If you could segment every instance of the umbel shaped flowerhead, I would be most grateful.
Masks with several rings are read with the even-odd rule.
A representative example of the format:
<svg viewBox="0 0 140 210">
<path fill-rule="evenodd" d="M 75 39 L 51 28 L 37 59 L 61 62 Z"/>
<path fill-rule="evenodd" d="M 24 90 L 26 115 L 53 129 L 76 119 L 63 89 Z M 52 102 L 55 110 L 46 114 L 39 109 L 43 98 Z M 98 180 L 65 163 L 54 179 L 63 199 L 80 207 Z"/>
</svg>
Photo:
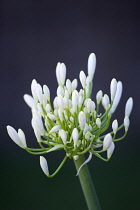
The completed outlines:
<svg viewBox="0 0 140 210">
<path fill-rule="evenodd" d="M 129 117 L 133 107 L 133 99 L 129 98 L 126 104 L 125 109 L 124 122 L 119 126 L 116 118 L 112 123 L 112 131 L 106 131 L 110 125 L 112 117 L 120 101 L 122 93 L 122 82 L 115 79 L 112 79 L 110 86 L 110 97 L 101 90 L 99 90 L 96 95 L 96 101 L 92 101 L 92 92 L 93 80 L 96 64 L 96 58 L 94 53 L 91 53 L 88 59 L 88 70 L 87 75 L 82 71 L 80 71 L 79 77 L 82 87 L 77 90 L 78 82 L 76 78 L 71 82 L 68 78 L 66 81 L 66 67 L 64 63 L 58 63 L 56 67 L 56 76 L 58 84 L 57 93 L 52 104 L 50 98 L 50 89 L 45 85 L 42 87 L 36 80 L 32 80 L 31 87 L 32 96 L 25 94 L 24 99 L 27 104 L 31 109 L 32 113 L 32 126 L 38 143 L 40 148 L 31 149 L 27 147 L 24 133 L 20 128 L 18 132 L 10 126 L 7 126 L 7 130 L 9 135 L 14 142 L 31 154 L 36 154 L 40 155 L 59 150 L 65 150 L 65 157 L 56 171 L 51 176 L 49 173 L 47 161 L 42 155 L 40 158 L 40 165 L 45 174 L 49 177 L 53 177 L 60 169 L 68 157 L 69 158 L 76 160 L 82 155 L 89 152 L 89 157 L 81 167 L 91 159 L 92 155 L 94 155 L 107 162 L 111 157 L 115 147 L 114 143 L 123 139 L 126 135 L 130 124 Z M 116 138 L 118 131 L 124 128 L 124 134 L 122 137 Z M 107 159 L 101 156 L 102 152 L 107 152 Z M 100 106 L 103 106 L 103 113 L 100 112 Z"/>
</svg>

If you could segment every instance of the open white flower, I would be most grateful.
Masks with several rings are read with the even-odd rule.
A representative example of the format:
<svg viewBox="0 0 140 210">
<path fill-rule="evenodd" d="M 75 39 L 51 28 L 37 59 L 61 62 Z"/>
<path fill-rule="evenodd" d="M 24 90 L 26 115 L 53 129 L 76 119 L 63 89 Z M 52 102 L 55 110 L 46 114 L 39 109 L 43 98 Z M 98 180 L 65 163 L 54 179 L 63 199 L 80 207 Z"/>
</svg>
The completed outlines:
<svg viewBox="0 0 140 210">
<path fill-rule="evenodd" d="M 115 146 L 114 142 L 122 140 L 127 134 L 130 123 L 129 117 L 133 107 L 133 99 L 129 98 L 126 104 L 125 111 L 124 122 L 118 128 L 118 120 L 113 120 L 112 127 L 113 131 L 108 132 L 107 130 L 110 125 L 112 117 L 120 101 L 122 93 L 122 82 L 115 79 L 112 79 L 110 86 L 110 96 L 103 94 L 103 91 L 99 89 L 96 95 L 96 101 L 92 100 L 92 81 L 95 73 L 96 61 L 96 57 L 94 53 L 91 53 L 88 60 L 87 77 L 83 70 L 79 75 L 82 88 L 77 90 L 78 83 L 76 78 L 71 82 L 68 78 L 66 81 L 66 67 L 64 63 L 58 63 L 56 69 L 56 76 L 58 84 L 57 94 L 52 104 L 50 100 L 50 89 L 45 85 L 42 87 L 36 80 L 32 80 L 31 87 L 32 96 L 25 94 L 24 99 L 27 104 L 31 109 L 32 113 L 32 126 L 40 148 L 31 149 L 27 147 L 24 133 L 20 128 L 18 132 L 10 126 L 7 126 L 7 130 L 10 137 L 16 144 L 30 153 L 41 155 L 63 149 L 65 152 L 65 156 L 62 162 L 56 171 L 51 175 L 49 174 L 48 165 L 46 159 L 41 156 L 40 161 L 41 168 L 48 177 L 53 177 L 60 169 L 65 162 L 67 158 L 77 160 L 79 156 L 89 152 L 89 158 L 81 166 L 78 173 L 83 165 L 90 161 L 93 155 L 105 161 L 109 160 L 113 153 Z M 117 139 L 117 132 L 124 127 L 124 135 Z M 100 155 L 104 152 L 107 152 L 107 158 L 104 158 Z M 99 112 L 101 104 L 103 107 L 104 113 Z"/>
</svg>

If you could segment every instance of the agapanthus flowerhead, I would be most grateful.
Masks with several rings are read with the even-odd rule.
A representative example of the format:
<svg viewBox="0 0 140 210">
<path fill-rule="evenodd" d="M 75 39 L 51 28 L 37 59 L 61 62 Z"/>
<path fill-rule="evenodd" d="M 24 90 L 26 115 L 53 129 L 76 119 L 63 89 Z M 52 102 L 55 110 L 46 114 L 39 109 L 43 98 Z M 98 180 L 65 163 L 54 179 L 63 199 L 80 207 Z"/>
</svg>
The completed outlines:
<svg viewBox="0 0 140 210">
<path fill-rule="evenodd" d="M 129 117 L 133 107 L 133 99 L 129 98 L 126 104 L 123 123 L 119 126 L 116 119 L 111 123 L 111 119 L 120 101 L 123 87 L 121 82 L 113 78 L 110 85 L 110 95 L 104 94 L 102 90 L 99 90 L 96 95 L 96 101 L 92 101 L 92 94 L 93 78 L 95 73 L 96 61 L 96 57 L 94 53 L 91 53 L 88 60 L 87 76 L 84 71 L 80 71 L 79 78 L 82 86 L 77 90 L 78 83 L 76 78 L 72 81 L 66 78 L 66 67 L 64 63 L 58 63 L 56 67 L 56 76 L 58 84 L 58 87 L 56 91 L 56 96 L 52 103 L 50 99 L 50 91 L 47 85 L 42 86 L 35 80 L 32 81 L 31 88 L 32 96 L 25 94 L 24 99 L 27 104 L 31 109 L 32 113 L 32 119 L 31 123 L 40 148 L 33 149 L 27 147 L 25 136 L 22 130 L 19 129 L 17 133 L 11 126 L 7 126 L 8 134 L 14 142 L 31 154 L 35 154 L 42 155 L 51 152 L 64 149 L 65 153 L 65 157 L 56 171 L 51 176 L 49 173 L 47 161 L 44 157 L 40 156 L 40 165 L 45 174 L 49 177 L 53 177 L 60 169 L 68 157 L 69 158 L 76 160 L 82 155 L 89 152 L 89 157 L 81 167 L 89 161 L 90 161 L 93 155 L 94 155 L 107 162 L 111 157 L 115 148 L 114 142 L 122 140 L 127 134 L 130 123 Z M 118 131 L 124 127 L 124 134 L 122 137 L 116 138 Z M 105 158 L 100 155 L 105 152 L 107 153 L 107 158 Z M 100 107 L 103 106 L 104 113 L 100 113 Z M 110 125 L 112 123 L 112 131 L 107 131 Z"/>
</svg>

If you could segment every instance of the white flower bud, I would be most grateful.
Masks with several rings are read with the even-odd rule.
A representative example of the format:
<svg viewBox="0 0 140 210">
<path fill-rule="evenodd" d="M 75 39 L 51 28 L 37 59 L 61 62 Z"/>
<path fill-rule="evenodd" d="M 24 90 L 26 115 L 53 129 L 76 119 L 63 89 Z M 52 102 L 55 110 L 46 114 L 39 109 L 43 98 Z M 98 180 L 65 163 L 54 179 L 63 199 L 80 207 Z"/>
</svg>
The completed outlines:
<svg viewBox="0 0 140 210">
<path fill-rule="evenodd" d="M 72 132 L 72 136 L 74 143 L 74 148 L 77 147 L 77 144 L 79 136 L 77 128 L 74 128 Z"/>
<path fill-rule="evenodd" d="M 50 104 L 47 104 L 45 107 L 46 112 L 49 113 L 51 111 L 51 107 Z"/>
<path fill-rule="evenodd" d="M 74 160 L 78 160 L 79 156 L 78 155 L 74 155 L 76 156 L 73 156 Z"/>
<path fill-rule="evenodd" d="M 117 83 L 116 79 L 113 78 L 110 85 L 111 101 L 113 101 L 116 93 L 117 87 Z"/>
<path fill-rule="evenodd" d="M 110 110 L 111 113 L 114 113 L 120 101 L 122 93 L 122 82 L 119 81 L 117 84 L 117 88 L 114 100 L 112 106 Z"/>
<path fill-rule="evenodd" d="M 66 87 L 69 93 L 70 95 L 72 91 L 72 84 L 70 80 L 68 78 L 66 81 Z"/>
<path fill-rule="evenodd" d="M 62 130 L 59 130 L 59 135 L 61 138 L 64 144 L 68 143 L 67 142 L 67 135 L 66 131 Z"/>
<path fill-rule="evenodd" d="M 58 115 L 60 120 L 63 121 L 64 120 L 63 116 L 63 112 L 62 109 L 59 108 L 58 111 Z"/>
<path fill-rule="evenodd" d="M 115 147 L 115 145 L 113 141 L 110 146 L 107 150 L 107 158 L 110 159 L 114 151 Z"/>
<path fill-rule="evenodd" d="M 34 80 L 32 80 L 31 86 L 31 90 L 33 97 L 35 100 L 36 101 L 38 101 L 38 99 L 36 91 L 37 82 L 34 78 Z"/>
<path fill-rule="evenodd" d="M 45 174 L 45 175 L 49 176 L 49 171 L 47 161 L 43 156 L 40 156 L 40 165 L 42 169 Z"/>
<path fill-rule="evenodd" d="M 91 112 L 92 104 L 91 99 L 87 99 L 86 102 L 86 106 L 88 114 L 89 113 Z"/>
<path fill-rule="evenodd" d="M 79 92 L 79 96 L 85 97 L 84 96 L 84 90 L 82 89 L 81 88 Z"/>
<path fill-rule="evenodd" d="M 85 125 L 86 121 L 86 117 L 84 112 L 82 111 L 81 110 L 78 116 L 78 119 L 81 130 L 84 130 Z"/>
<path fill-rule="evenodd" d="M 49 133 L 54 133 L 58 131 L 59 131 L 60 127 L 60 125 L 57 125 L 55 126 L 51 129 Z"/>
<path fill-rule="evenodd" d="M 92 99 L 87 98 L 89 99 L 87 99 L 84 101 L 84 105 L 87 106 L 87 102 L 91 100 Z"/>
<path fill-rule="evenodd" d="M 35 108 L 36 110 L 36 103 L 33 97 L 27 94 L 25 94 L 24 97 L 23 97 L 28 106 L 32 109 Z"/>
<path fill-rule="evenodd" d="M 37 108 L 41 116 L 44 116 L 44 113 L 42 107 L 40 103 L 38 103 L 37 106 Z"/>
<path fill-rule="evenodd" d="M 74 79 L 72 82 L 72 92 L 77 88 L 78 84 L 77 79 Z"/>
<path fill-rule="evenodd" d="M 129 117 L 130 116 L 133 106 L 133 99 L 131 97 L 127 100 L 125 108 L 125 118 L 126 116 Z"/>
<path fill-rule="evenodd" d="M 124 118 L 124 122 L 125 132 L 127 132 L 130 125 L 130 121 L 128 117 L 127 116 Z"/>
<path fill-rule="evenodd" d="M 18 146 L 22 148 L 26 148 L 27 147 L 26 142 L 25 136 L 22 130 L 20 128 L 19 135 L 17 132 L 13 127 L 9 126 L 7 126 L 7 131 L 10 137 Z"/>
<path fill-rule="evenodd" d="M 85 125 L 83 133 L 85 136 L 86 133 L 89 129 L 89 127 L 87 123 L 85 123 Z"/>
<path fill-rule="evenodd" d="M 62 109 L 63 111 L 64 107 L 63 98 L 60 94 L 57 98 L 57 101 L 58 107 Z"/>
<path fill-rule="evenodd" d="M 97 115 L 96 110 L 94 110 L 94 116 L 96 119 Z M 98 115 L 98 117 L 99 117 L 99 116 Z"/>
<path fill-rule="evenodd" d="M 57 118 L 58 116 L 58 109 L 55 109 L 54 112 L 54 114 Z"/>
<path fill-rule="evenodd" d="M 91 101 L 91 111 L 92 113 L 94 109 L 95 110 L 96 107 L 94 101 Z"/>
<path fill-rule="evenodd" d="M 78 93 L 75 89 L 72 94 L 72 105 L 75 109 L 78 105 L 78 102 L 79 98 Z"/>
<path fill-rule="evenodd" d="M 78 105 L 80 109 L 82 105 L 84 100 L 82 96 L 80 94 L 78 104 Z"/>
<path fill-rule="evenodd" d="M 20 129 L 18 129 L 18 136 L 19 136 L 22 143 L 25 149 L 26 147 L 27 149 L 26 138 L 24 132 Z"/>
<path fill-rule="evenodd" d="M 116 120 L 115 119 L 112 123 L 112 125 L 113 133 L 116 134 L 118 127 L 118 121 Z"/>
<path fill-rule="evenodd" d="M 36 131 L 36 129 L 40 131 L 38 132 L 43 135 L 44 133 L 44 128 L 42 120 L 40 115 L 36 112 L 33 113 L 33 118 L 32 119 L 34 127 L 33 127 Z"/>
<path fill-rule="evenodd" d="M 84 72 L 82 71 L 80 71 L 80 76 L 79 74 L 80 81 L 82 85 L 83 89 L 85 87 L 86 83 L 86 76 Z"/>
<path fill-rule="evenodd" d="M 112 141 L 112 137 L 110 133 L 108 133 L 105 137 L 103 143 L 103 150 L 106 151 L 111 145 Z"/>
<path fill-rule="evenodd" d="M 102 104 L 106 111 L 109 107 L 109 103 L 110 104 L 108 95 L 106 93 L 102 99 Z"/>
<path fill-rule="evenodd" d="M 97 118 L 96 121 L 97 126 L 100 128 L 101 126 L 101 122 L 100 118 Z"/>
<path fill-rule="evenodd" d="M 85 139 L 89 140 L 91 136 L 91 134 L 88 130 L 87 133 L 85 135 Z"/>
<path fill-rule="evenodd" d="M 69 100 L 69 93 L 67 89 L 65 91 L 65 98 L 66 96 Z"/>
<path fill-rule="evenodd" d="M 59 85 L 61 85 L 60 74 L 60 67 L 61 63 L 59 62 L 58 61 L 56 68 L 56 76 L 58 84 Z"/>
<path fill-rule="evenodd" d="M 91 80 L 93 80 L 94 75 L 95 71 L 96 63 L 96 57 L 94 53 L 92 53 L 89 55 L 88 62 L 88 74 Z"/>
<path fill-rule="evenodd" d="M 64 107 L 67 108 L 69 107 L 69 99 L 65 96 L 63 99 Z"/>
<path fill-rule="evenodd" d="M 50 100 L 50 91 L 47 85 L 43 85 L 43 90 L 45 97 L 46 95 L 47 100 Z"/>
<path fill-rule="evenodd" d="M 93 129 L 91 125 L 89 123 L 89 130 L 92 131 Z"/>
<path fill-rule="evenodd" d="M 40 84 L 37 84 L 36 87 L 36 91 L 37 97 L 40 103 L 44 102 L 43 101 L 43 97 L 42 88 Z"/>
<path fill-rule="evenodd" d="M 55 109 L 58 108 L 57 99 L 59 97 L 55 97 L 53 101 L 53 105 Z"/>
<path fill-rule="evenodd" d="M 64 85 L 66 77 L 66 67 L 64 63 L 61 63 L 60 68 L 60 77 L 61 85 Z"/>
<path fill-rule="evenodd" d="M 38 142 L 42 141 L 41 140 L 41 134 L 39 130 L 37 129 L 35 129 L 34 123 L 32 118 L 32 126 L 34 130 L 34 133 L 36 137 Z"/>
<path fill-rule="evenodd" d="M 101 90 L 97 92 L 96 97 L 97 104 L 100 104 L 101 101 L 103 96 L 103 92 Z"/>
<path fill-rule="evenodd" d="M 63 97 L 64 95 L 64 90 L 62 86 L 58 86 L 57 91 L 57 96 L 60 95 Z"/>
<path fill-rule="evenodd" d="M 47 97 L 48 99 L 47 95 L 43 94 L 42 95 L 42 105 L 45 107 L 48 101 L 48 100 Z"/>
<path fill-rule="evenodd" d="M 90 76 L 87 76 L 86 81 L 86 86 L 89 86 L 89 84 L 91 81 L 91 80 Z"/>
<path fill-rule="evenodd" d="M 87 108 L 85 106 L 83 110 L 85 114 L 89 113 L 87 112 Z"/>
<path fill-rule="evenodd" d="M 56 120 L 56 116 L 51 113 L 48 113 L 47 116 L 49 118 L 52 120 Z"/>
</svg>

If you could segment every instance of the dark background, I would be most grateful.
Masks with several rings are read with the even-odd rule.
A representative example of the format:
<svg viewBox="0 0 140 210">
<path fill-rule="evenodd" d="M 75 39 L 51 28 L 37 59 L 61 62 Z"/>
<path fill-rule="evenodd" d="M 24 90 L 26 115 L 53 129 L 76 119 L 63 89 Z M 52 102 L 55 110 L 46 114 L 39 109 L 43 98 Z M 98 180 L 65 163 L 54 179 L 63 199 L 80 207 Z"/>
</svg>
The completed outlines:
<svg viewBox="0 0 140 210">
<path fill-rule="evenodd" d="M 87 209 L 85 202 L 76 173 L 73 162 L 69 160 L 55 178 L 49 179 L 44 175 L 39 165 L 39 157 L 30 155 L 16 145 L 8 136 L 6 130 L 6 125 L 12 125 L 15 129 L 22 128 L 26 135 L 27 143 L 30 147 L 37 145 L 31 126 L 31 115 L 30 110 L 23 101 L 23 95 L 30 92 L 30 86 L 32 79 L 36 79 L 41 85 L 47 84 L 51 91 L 52 100 L 55 95 L 57 86 L 55 75 L 55 68 L 58 61 L 66 63 L 67 69 L 67 78 L 73 79 L 78 77 L 80 69 L 86 72 L 88 55 L 93 51 L 97 57 L 97 66 L 94 81 L 93 99 L 98 90 L 102 89 L 105 93 L 109 94 L 109 88 L 110 82 L 113 77 L 123 82 L 124 91 L 122 99 L 115 115 L 121 124 L 123 120 L 125 103 L 128 97 L 132 96 L 134 99 L 134 108 L 131 118 L 131 126 L 128 135 L 123 141 L 116 143 L 115 151 L 109 163 L 106 163 L 94 157 L 88 165 L 90 169 L 101 205 L 103 210 L 135 210 L 139 209 L 139 150 L 140 146 L 139 131 L 140 106 L 139 103 L 140 95 L 139 91 L 140 77 L 139 47 L 140 27 L 139 23 L 140 19 L 138 1 L 66 1 L 31 1 L 6 0 L 1 1 L 0 24 L 0 115 L 0 127 L 1 165 L 0 178 L 1 182 L 0 191 L 0 209 L 5 210 L 45 210 L 58 209 L 65 210 L 78 209 L 83 210 Z M 59 152 L 46 155 L 49 165 L 51 173 L 60 162 L 63 154 Z"/>
</svg>

